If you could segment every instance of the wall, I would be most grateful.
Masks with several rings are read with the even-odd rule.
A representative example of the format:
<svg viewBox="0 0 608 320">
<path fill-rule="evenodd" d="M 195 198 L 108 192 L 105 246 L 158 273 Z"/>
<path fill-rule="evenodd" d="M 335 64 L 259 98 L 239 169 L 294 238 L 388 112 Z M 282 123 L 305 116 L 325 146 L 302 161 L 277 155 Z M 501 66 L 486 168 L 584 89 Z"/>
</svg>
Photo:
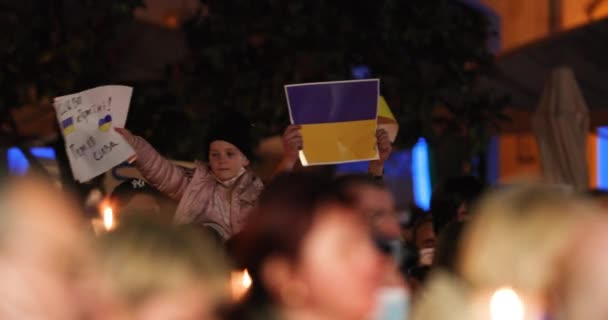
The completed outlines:
<svg viewBox="0 0 608 320">
<path fill-rule="evenodd" d="M 534 41 L 540 39 L 549 35 L 549 0 L 483 0 L 483 3 L 489 6 L 493 9 L 500 15 L 502 23 L 502 35 L 503 39 L 502 46 L 503 52 L 510 50 Z M 588 22 L 592 19 L 598 19 L 608 16 L 608 0 L 562 0 L 562 28 L 567 29 L 579 26 Z M 598 4 L 591 18 L 586 11 L 594 1 Z"/>
<path fill-rule="evenodd" d="M 530 133 L 510 133 L 500 135 L 498 142 L 498 158 L 499 164 L 495 167 L 499 168 L 498 177 L 499 175 L 498 183 L 507 183 L 523 179 L 528 180 L 539 180 L 542 172 L 540 154 L 534 134 Z M 587 159 L 589 174 L 590 187 L 595 187 L 598 185 L 597 134 L 589 134 L 587 141 Z"/>
</svg>

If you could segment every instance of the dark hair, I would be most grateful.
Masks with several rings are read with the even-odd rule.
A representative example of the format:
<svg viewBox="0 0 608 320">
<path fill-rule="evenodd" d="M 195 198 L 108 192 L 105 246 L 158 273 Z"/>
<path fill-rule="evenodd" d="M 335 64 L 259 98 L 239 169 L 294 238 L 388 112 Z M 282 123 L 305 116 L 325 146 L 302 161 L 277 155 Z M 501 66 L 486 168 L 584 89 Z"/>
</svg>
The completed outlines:
<svg viewBox="0 0 608 320">
<path fill-rule="evenodd" d="M 351 174 L 339 176 L 335 178 L 334 183 L 336 191 L 343 197 L 356 204 L 356 197 L 352 188 L 366 186 L 377 188 L 383 190 L 389 190 L 382 180 L 376 179 L 369 175 L 363 174 Z"/>
<path fill-rule="evenodd" d="M 448 179 L 437 187 L 433 193 L 431 201 L 431 212 L 433 216 L 433 224 L 435 233 L 439 234 L 445 226 L 452 222 L 457 220 L 458 208 L 464 204 L 470 205 L 474 203 L 484 191 L 484 185 L 479 179 L 473 176 L 462 176 Z"/>
<path fill-rule="evenodd" d="M 446 227 L 438 237 L 438 243 L 436 249 L 433 263 L 433 267 L 438 268 L 456 274 L 457 272 L 457 258 L 459 254 L 459 249 L 464 227 L 464 223 L 460 222 L 453 222 Z"/>
<path fill-rule="evenodd" d="M 149 195 L 156 198 L 160 197 L 162 194 L 156 189 L 143 180 L 134 178 L 126 180 L 120 184 L 111 192 L 110 197 L 110 201 L 116 206 L 118 210 L 128 202 L 136 195 L 141 194 Z"/>
<path fill-rule="evenodd" d="M 340 190 L 354 186 L 370 186 L 382 189 L 387 189 L 386 185 L 383 181 L 371 176 L 368 174 L 349 174 L 337 176 L 334 180 L 334 182 L 336 189 Z"/>
<path fill-rule="evenodd" d="M 272 257 L 283 257 L 294 262 L 298 260 L 303 239 L 310 230 L 321 207 L 333 204 L 349 206 L 349 202 L 338 194 L 330 177 L 298 172 L 280 175 L 269 184 L 259 198 L 257 208 L 250 214 L 250 218 L 243 230 L 230 245 L 233 254 L 239 267 L 248 269 L 254 280 L 248 299 L 267 303 L 271 298 L 269 292 L 260 281 L 261 269 L 266 261 Z"/>
<path fill-rule="evenodd" d="M 426 217 L 431 215 L 431 214 L 414 204 L 410 204 L 407 208 L 409 212 L 409 216 L 407 220 L 408 221 L 402 222 L 402 228 L 405 228 L 412 229 L 415 227 L 419 220 L 427 219 L 426 218 Z"/>
</svg>

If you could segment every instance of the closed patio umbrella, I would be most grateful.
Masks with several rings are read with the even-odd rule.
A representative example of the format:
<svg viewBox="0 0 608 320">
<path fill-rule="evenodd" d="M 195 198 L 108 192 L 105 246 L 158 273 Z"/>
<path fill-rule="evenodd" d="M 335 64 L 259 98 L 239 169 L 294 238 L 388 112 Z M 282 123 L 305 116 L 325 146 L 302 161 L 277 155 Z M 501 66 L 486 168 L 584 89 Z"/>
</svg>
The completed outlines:
<svg viewBox="0 0 608 320">
<path fill-rule="evenodd" d="M 563 67 L 554 69 L 546 82 L 540 103 L 534 116 L 533 125 L 536 135 L 540 153 L 544 179 L 551 183 L 569 185 L 578 190 L 583 190 L 589 187 L 589 180 L 587 162 L 587 136 L 589 128 L 589 118 L 587 106 L 571 69 Z"/>
</svg>

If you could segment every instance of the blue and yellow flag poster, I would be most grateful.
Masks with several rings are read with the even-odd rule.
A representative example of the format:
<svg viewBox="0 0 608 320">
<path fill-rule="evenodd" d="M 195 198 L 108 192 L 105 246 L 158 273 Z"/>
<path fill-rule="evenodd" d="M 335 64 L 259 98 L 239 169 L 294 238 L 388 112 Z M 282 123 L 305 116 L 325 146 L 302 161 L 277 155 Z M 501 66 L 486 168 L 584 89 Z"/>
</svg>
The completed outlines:
<svg viewBox="0 0 608 320">
<path fill-rule="evenodd" d="M 375 79 L 363 80 L 328 82 L 287 85 L 285 89 L 291 122 L 302 127 L 303 149 L 300 153 L 300 159 L 305 166 L 343 163 L 378 159 L 375 134 L 377 127 L 379 88 L 379 80 Z"/>
</svg>

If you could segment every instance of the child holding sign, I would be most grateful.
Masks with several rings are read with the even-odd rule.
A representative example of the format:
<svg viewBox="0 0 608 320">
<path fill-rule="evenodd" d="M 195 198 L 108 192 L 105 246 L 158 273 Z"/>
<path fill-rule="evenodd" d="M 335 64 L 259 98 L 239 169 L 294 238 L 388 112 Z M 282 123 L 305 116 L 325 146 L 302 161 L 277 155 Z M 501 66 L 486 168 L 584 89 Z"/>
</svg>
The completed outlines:
<svg viewBox="0 0 608 320">
<path fill-rule="evenodd" d="M 263 188 L 263 184 L 260 178 L 247 168 L 252 155 L 250 142 L 250 124 L 245 118 L 235 113 L 229 113 L 211 126 L 204 148 L 209 163 L 196 162 L 196 168 L 192 175 L 163 157 L 141 137 L 135 136 L 125 129 L 116 129 L 136 151 L 136 166 L 147 180 L 158 189 L 179 202 L 174 221 L 178 224 L 187 224 L 192 223 L 212 228 L 224 239 L 228 239 L 240 231 L 250 210 L 254 207 Z M 297 147 L 288 149 L 282 163 L 288 163 L 297 158 Z M 301 145 L 301 137 L 289 135 L 286 145 L 293 146 Z"/>
</svg>

